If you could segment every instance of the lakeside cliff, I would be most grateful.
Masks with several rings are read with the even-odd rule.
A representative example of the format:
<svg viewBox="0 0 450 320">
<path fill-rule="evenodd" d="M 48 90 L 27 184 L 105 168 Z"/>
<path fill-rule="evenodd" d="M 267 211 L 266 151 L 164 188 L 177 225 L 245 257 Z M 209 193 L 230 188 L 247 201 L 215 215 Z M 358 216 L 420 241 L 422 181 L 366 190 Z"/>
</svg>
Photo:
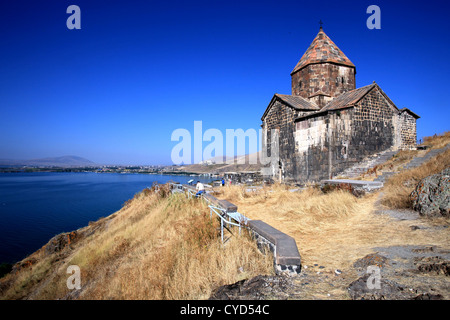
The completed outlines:
<svg viewBox="0 0 450 320">
<path fill-rule="evenodd" d="M 272 274 L 272 257 L 261 254 L 256 245 L 248 236 L 236 237 L 223 248 L 215 219 L 210 219 L 209 210 L 203 202 L 196 199 L 187 199 L 183 194 L 171 195 L 166 185 L 157 192 L 153 189 L 146 189 L 124 204 L 122 209 L 83 228 L 56 236 L 39 250 L 13 266 L 13 270 L 0 280 L 0 299 L 203 299 L 208 298 L 214 288 L 260 274 Z M 71 275 L 69 266 L 76 266 L 80 271 L 80 289 L 69 289 L 67 283 Z"/>
</svg>

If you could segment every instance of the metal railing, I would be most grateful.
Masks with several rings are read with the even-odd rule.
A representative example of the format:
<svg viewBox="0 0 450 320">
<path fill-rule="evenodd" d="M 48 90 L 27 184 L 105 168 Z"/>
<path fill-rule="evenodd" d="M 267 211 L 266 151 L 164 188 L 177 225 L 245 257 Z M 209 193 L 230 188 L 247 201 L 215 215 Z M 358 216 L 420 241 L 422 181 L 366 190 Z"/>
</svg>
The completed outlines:
<svg viewBox="0 0 450 320">
<path fill-rule="evenodd" d="M 176 190 L 177 191 L 181 192 L 184 191 L 184 186 L 182 184 L 169 182 L 169 184 L 171 187 L 172 191 Z"/>
<path fill-rule="evenodd" d="M 221 235 L 221 239 L 222 243 L 224 243 L 224 228 L 225 228 L 231 233 L 230 229 L 229 229 L 224 225 L 237 226 L 239 229 L 239 235 L 241 232 L 241 224 L 239 223 L 235 223 L 231 221 L 232 217 L 228 215 L 226 211 L 222 208 L 217 207 L 212 205 L 209 205 L 210 211 L 210 216 L 211 220 L 213 211 L 220 219 L 221 227 L 220 225 Z M 225 242 L 229 239 L 229 238 L 225 240 Z"/>
<path fill-rule="evenodd" d="M 189 188 L 181 184 L 169 182 L 170 187 L 171 185 L 172 192 L 185 192 L 188 198 L 194 197 L 198 197 L 207 203 L 210 210 L 210 218 L 212 219 L 213 211 L 220 220 L 221 239 L 223 244 L 230 238 L 224 239 L 224 229 L 228 230 L 232 234 L 229 226 L 236 226 L 239 230 L 239 234 L 241 234 L 241 228 L 244 227 L 249 219 L 244 216 L 238 212 L 228 212 L 223 208 L 221 208 L 213 204 L 211 200 L 203 196 L 206 193 L 203 193 L 197 196 L 197 191 L 191 188 Z"/>
</svg>

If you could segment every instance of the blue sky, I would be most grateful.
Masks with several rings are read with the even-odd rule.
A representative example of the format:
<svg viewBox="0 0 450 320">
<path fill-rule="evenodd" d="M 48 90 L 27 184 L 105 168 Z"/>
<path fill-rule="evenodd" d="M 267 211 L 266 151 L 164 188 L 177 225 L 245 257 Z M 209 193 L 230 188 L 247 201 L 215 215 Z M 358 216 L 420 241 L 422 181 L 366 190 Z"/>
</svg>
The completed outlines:
<svg viewBox="0 0 450 320">
<path fill-rule="evenodd" d="M 444 1 L 279 1 L 86 1 L 82 0 L 34 1 L 2 1 L 0 11 L 0 158 L 25 159 L 76 154 L 98 163 L 119 164 L 171 164 L 171 150 L 177 143 L 171 141 L 171 134 L 177 127 L 193 131 L 194 121 L 202 121 L 203 129 L 216 128 L 225 133 L 226 129 L 259 129 L 262 115 L 274 93 L 291 94 L 290 73 L 317 34 L 320 20 L 324 21 L 324 30 L 357 67 L 356 83 L 358 88 L 376 81 L 399 108 L 408 107 L 422 117 L 418 121 L 418 138 L 450 130 L 448 94 L 449 68 L 449 4 Z M 367 6 L 377 4 L 381 10 L 381 30 L 369 30 L 366 26 Z M 66 8 L 73 3 L 81 8 L 81 30 L 68 30 Z"/>
</svg>

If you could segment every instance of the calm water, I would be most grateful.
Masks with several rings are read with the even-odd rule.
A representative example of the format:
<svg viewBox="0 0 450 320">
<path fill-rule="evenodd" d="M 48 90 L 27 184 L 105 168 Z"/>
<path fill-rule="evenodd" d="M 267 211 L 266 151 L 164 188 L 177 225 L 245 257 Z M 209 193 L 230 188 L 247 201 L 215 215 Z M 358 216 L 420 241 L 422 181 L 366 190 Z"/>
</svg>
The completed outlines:
<svg viewBox="0 0 450 320">
<path fill-rule="evenodd" d="M 0 263 L 4 262 L 13 263 L 24 258 L 44 245 L 56 234 L 71 231 L 87 225 L 91 221 L 96 221 L 101 217 L 105 217 L 120 209 L 125 201 L 131 198 L 146 187 L 151 187 L 153 182 L 164 183 L 170 181 L 185 183 L 191 179 L 207 182 L 211 179 L 185 176 L 151 175 L 143 174 L 120 174 L 108 173 L 104 174 L 88 173 L 0 173 Z"/>
</svg>

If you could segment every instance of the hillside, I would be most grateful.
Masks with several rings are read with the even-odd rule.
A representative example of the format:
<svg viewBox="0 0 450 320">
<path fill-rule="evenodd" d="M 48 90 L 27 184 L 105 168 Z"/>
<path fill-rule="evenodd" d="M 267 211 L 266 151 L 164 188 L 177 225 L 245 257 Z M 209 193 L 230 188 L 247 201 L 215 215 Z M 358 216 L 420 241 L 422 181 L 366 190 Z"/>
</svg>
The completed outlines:
<svg viewBox="0 0 450 320">
<path fill-rule="evenodd" d="M 256 171 L 260 171 L 262 167 L 260 163 L 260 151 L 249 155 L 237 156 L 233 158 L 220 157 L 216 157 L 208 160 L 202 163 L 180 166 L 176 168 L 180 171 L 195 173 L 214 173 L 219 174 L 227 172 L 235 172 Z"/>
<path fill-rule="evenodd" d="M 187 199 L 184 194 L 170 195 L 167 186 L 159 191 L 146 189 L 124 204 L 122 209 L 83 228 L 56 236 L 39 250 L 14 266 L 12 272 L 0 280 L 0 299 L 200 299 L 206 299 L 216 287 L 258 275 L 272 273 L 272 258 L 261 254 L 252 240 L 244 233 L 241 237 L 235 236 L 223 248 L 217 229 L 217 221 L 210 219 L 209 210 L 204 203 L 195 199 Z M 66 284 L 68 266 L 77 265 L 81 272 L 81 290 L 69 290 Z"/>
<path fill-rule="evenodd" d="M 25 166 L 48 167 L 66 167 L 89 166 L 93 166 L 97 164 L 87 159 L 81 157 L 68 155 L 67 156 L 53 157 L 24 160 L 4 159 L 0 159 L 0 165 L 15 166 Z"/>
<path fill-rule="evenodd" d="M 217 230 L 217 220 L 210 220 L 209 211 L 203 202 L 187 198 L 182 194 L 171 195 L 165 186 L 158 193 L 153 189 L 146 189 L 124 204 L 122 209 L 79 230 L 54 236 L 47 245 L 14 266 L 13 271 L 0 280 L 0 299 L 208 299 L 345 299 L 449 299 L 448 283 L 450 254 L 450 221 L 448 217 L 426 218 L 411 210 L 410 193 L 423 177 L 437 173 L 450 166 L 450 132 L 426 140 L 428 150 L 416 150 L 399 153 L 374 172 L 365 174 L 365 178 L 374 178 L 379 174 L 392 173 L 382 190 L 373 193 L 355 194 L 343 187 L 325 191 L 314 184 L 300 191 L 281 184 L 251 189 L 242 185 L 214 188 L 216 197 L 230 201 L 238 206 L 239 212 L 251 219 L 260 219 L 295 239 L 302 258 L 302 273 L 297 277 L 274 276 L 271 255 L 262 255 L 253 241 L 244 232 L 242 237 L 234 236 L 223 248 Z M 374 293 L 367 290 L 367 269 L 370 265 L 381 269 L 383 291 Z M 70 265 L 80 266 L 81 274 L 81 290 L 69 290 L 66 284 L 67 270 Z"/>
</svg>

